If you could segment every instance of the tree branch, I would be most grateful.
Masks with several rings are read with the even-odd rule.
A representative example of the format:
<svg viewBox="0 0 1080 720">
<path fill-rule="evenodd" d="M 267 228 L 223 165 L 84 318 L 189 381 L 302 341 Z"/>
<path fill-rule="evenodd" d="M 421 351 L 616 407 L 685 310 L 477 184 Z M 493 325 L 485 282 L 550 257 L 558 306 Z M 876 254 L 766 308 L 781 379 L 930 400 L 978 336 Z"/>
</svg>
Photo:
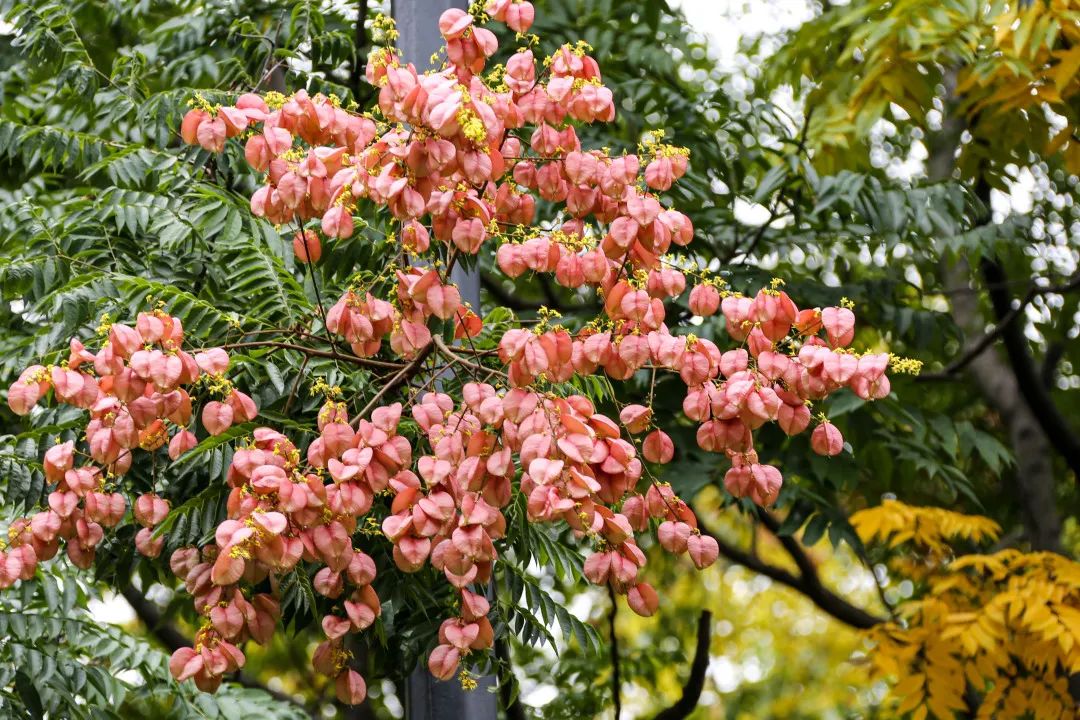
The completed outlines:
<svg viewBox="0 0 1080 720">
<path fill-rule="evenodd" d="M 1003 332 L 1002 339 L 1020 391 L 1050 443 L 1062 456 L 1074 474 L 1076 480 L 1080 483 L 1080 438 L 1071 429 L 1067 421 L 1061 414 L 1043 383 L 1029 350 L 1022 326 L 1010 323 Z M 999 322 L 1011 312 L 1012 296 L 1006 289 L 989 289 L 989 295 L 993 311 Z M 1006 273 L 999 263 L 984 258 L 981 264 L 982 274 L 988 284 L 998 284 L 1007 281 Z M 1080 271 L 1061 287 L 1067 290 L 1080 286 Z"/>
<path fill-rule="evenodd" d="M 239 349 L 255 347 L 267 347 L 275 349 L 284 349 L 296 351 L 310 356 L 344 360 L 360 366 L 381 369 L 391 369 L 396 370 L 404 367 L 399 363 L 383 361 L 330 351 L 321 350 L 291 343 L 279 341 L 265 340 L 267 341 L 251 341 L 226 344 L 220 346 L 223 350 Z"/>
<path fill-rule="evenodd" d="M 872 614 L 852 604 L 822 585 L 815 568 L 799 542 L 790 536 L 777 536 L 800 570 L 798 576 L 782 568 L 774 566 L 728 542 L 701 522 L 699 513 L 695 513 L 699 519 L 699 530 L 717 541 L 721 554 L 731 561 L 766 576 L 803 594 L 822 610 L 834 618 L 857 629 L 867 629 L 886 620 Z"/>
<path fill-rule="evenodd" d="M 358 427 L 360 422 L 377 404 L 385 396 L 410 380 L 422 371 L 422 364 L 431 353 L 435 346 L 434 342 L 430 342 L 421 349 L 410 363 L 399 370 L 368 402 L 355 417 L 352 423 L 352 427 Z"/>
<path fill-rule="evenodd" d="M 965 368 L 998 339 L 1004 335 L 1029 304 L 1038 296 L 1049 294 L 1063 294 L 1080 287 L 1080 274 L 1064 284 L 1047 286 L 1032 285 L 1016 307 L 1011 307 L 1011 297 L 1006 306 L 1007 310 L 998 319 L 997 323 L 993 329 L 985 333 L 965 350 L 963 354 L 951 362 L 940 372 L 921 374 L 915 378 L 920 381 L 931 381 L 951 379 L 951 376 Z M 1002 293 L 1007 296 L 1008 281 L 987 283 L 988 290 L 992 293 Z"/>
<path fill-rule="evenodd" d="M 706 671 L 708 667 L 711 636 L 712 615 L 710 611 L 705 608 L 699 617 L 697 632 L 697 640 L 695 652 L 691 665 L 690 675 L 683 687 L 680 699 L 671 706 L 661 711 L 655 716 L 654 720 L 683 720 L 695 709 L 699 701 L 704 686 Z"/>
<path fill-rule="evenodd" d="M 1063 357 L 1066 347 L 1064 342 L 1053 342 L 1048 347 L 1040 367 L 1040 378 L 1044 387 L 1048 391 L 1052 391 L 1054 387 L 1058 365 Z"/>
<path fill-rule="evenodd" d="M 527 720 L 527 716 L 514 687 L 515 682 L 509 644 L 508 640 L 504 637 L 495 639 L 495 655 L 505 665 L 509 677 L 507 681 L 499 684 L 499 691 L 500 701 L 507 720 Z"/>
<path fill-rule="evenodd" d="M 620 668 L 619 649 L 616 631 L 617 599 L 614 588 L 609 584 L 608 591 L 611 604 L 609 619 L 610 636 L 609 645 L 612 670 L 612 694 L 614 706 L 614 720 L 620 720 L 621 710 L 621 689 Z"/>
<path fill-rule="evenodd" d="M 170 652 L 174 652 L 180 648 L 192 646 L 192 641 L 181 633 L 170 623 L 165 620 L 157 607 L 131 584 L 121 590 L 121 594 L 133 609 L 152 636 L 156 639 Z"/>
</svg>

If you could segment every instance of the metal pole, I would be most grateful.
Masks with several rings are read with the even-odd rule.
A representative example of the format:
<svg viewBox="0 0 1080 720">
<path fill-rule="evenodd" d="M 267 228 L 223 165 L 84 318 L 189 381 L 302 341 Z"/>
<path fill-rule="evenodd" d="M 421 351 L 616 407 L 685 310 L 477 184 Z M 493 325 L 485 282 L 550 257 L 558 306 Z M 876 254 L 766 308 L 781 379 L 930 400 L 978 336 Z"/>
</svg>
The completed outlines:
<svg viewBox="0 0 1080 720">
<path fill-rule="evenodd" d="M 407 720 L 497 720 L 497 695 L 490 690 L 495 684 L 495 677 L 488 675 L 476 678 L 479 687 L 471 691 L 464 691 L 456 680 L 440 682 L 427 671 L 426 663 L 421 663 L 408 678 L 405 701 L 405 715 Z M 467 10 L 468 0 L 393 0 L 391 6 L 399 36 L 397 44 L 402 54 L 402 62 L 413 62 L 420 71 L 431 67 L 430 57 L 444 44 L 437 28 L 438 19 L 445 10 L 455 7 Z M 470 304 L 474 311 L 480 314 L 480 279 L 478 270 L 467 270 L 459 264 L 452 269 L 451 279 L 458 286 L 462 299 Z"/>
<path fill-rule="evenodd" d="M 438 29 L 438 19 L 445 10 L 452 8 L 468 9 L 468 0 L 392 0 L 392 12 L 400 35 L 397 44 L 402 54 L 402 62 L 413 62 L 419 71 L 431 68 L 431 56 L 442 47 L 443 42 Z M 452 269 L 451 278 L 458 287 L 463 300 L 471 305 L 474 311 L 480 314 L 480 276 L 478 271 L 468 271 L 459 264 Z"/>
</svg>

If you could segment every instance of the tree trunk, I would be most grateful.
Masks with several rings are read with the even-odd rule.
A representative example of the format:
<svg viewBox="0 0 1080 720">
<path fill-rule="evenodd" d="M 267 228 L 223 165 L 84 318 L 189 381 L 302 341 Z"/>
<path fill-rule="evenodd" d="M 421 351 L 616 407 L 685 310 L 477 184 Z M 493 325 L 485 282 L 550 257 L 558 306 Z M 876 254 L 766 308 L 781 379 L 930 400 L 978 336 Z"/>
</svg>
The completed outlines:
<svg viewBox="0 0 1080 720">
<path fill-rule="evenodd" d="M 996 410 L 1005 423 L 1016 464 L 1011 480 L 1020 507 L 1026 534 L 1034 549 L 1061 552 L 1061 519 L 1054 497 L 1055 481 L 1051 447 L 1032 410 L 1022 395 L 1013 367 L 1001 357 L 996 347 L 990 346 L 970 363 L 969 368 L 988 405 Z M 942 281 L 946 288 L 969 289 L 973 292 L 957 292 L 952 295 L 951 316 L 967 338 L 979 338 L 987 323 L 978 306 L 978 277 L 965 258 L 950 266 L 943 262 Z M 927 163 L 929 181 L 939 182 L 951 179 L 955 166 L 955 156 L 965 122 L 950 112 L 955 76 L 946 74 L 946 107 L 943 128 L 931 150 Z M 988 210 L 982 224 L 993 222 Z M 989 205 L 988 193 L 982 193 L 984 202 Z M 1015 322 L 1022 323 L 1024 318 L 1018 317 Z"/>
<path fill-rule="evenodd" d="M 1051 448 L 1032 411 L 1021 394 L 1012 369 L 992 347 L 975 357 L 969 367 L 987 402 L 1004 420 L 1016 462 L 1012 480 L 1028 538 L 1034 549 L 1060 552 L 1061 519 L 1054 498 L 1054 472 Z M 954 320 L 967 337 L 978 337 L 983 331 L 986 322 L 978 309 L 977 294 L 964 292 L 954 295 L 951 309 Z M 945 270 L 944 279 L 946 286 L 954 288 L 968 287 L 972 277 L 970 267 L 965 259 Z"/>
</svg>

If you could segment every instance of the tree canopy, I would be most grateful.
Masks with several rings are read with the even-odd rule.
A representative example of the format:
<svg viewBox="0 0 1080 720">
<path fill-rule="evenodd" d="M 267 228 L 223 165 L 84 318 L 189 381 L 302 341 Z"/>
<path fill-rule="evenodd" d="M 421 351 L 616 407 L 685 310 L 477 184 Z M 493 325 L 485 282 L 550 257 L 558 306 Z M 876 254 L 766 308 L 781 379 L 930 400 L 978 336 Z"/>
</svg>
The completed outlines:
<svg viewBox="0 0 1080 720">
<path fill-rule="evenodd" d="M 505 717 L 1070 717 L 1076 710 L 1080 614 L 1075 513 L 1080 462 L 1077 185 L 1077 98 L 1076 2 L 968 0 L 827 3 L 791 33 L 742 40 L 742 69 L 718 70 L 707 37 L 666 0 L 493 0 L 442 21 L 444 83 L 395 55 L 390 8 L 369 2 L 0 2 L 0 389 L 0 527 L 9 528 L 0 575 L 0 705 L 14 717 L 397 717 L 416 665 L 466 686 L 492 675 Z M 156 405 L 118 458 L 97 447 L 73 373 L 100 381 L 152 351 L 177 359 L 181 334 L 188 365 L 169 383 L 144 373 L 149 395 L 183 391 L 188 409 Z M 445 478 L 433 463 L 464 458 L 443 449 L 444 415 L 507 448 L 508 466 L 486 464 L 475 487 L 462 486 L 431 533 L 416 529 Z M 339 500 L 324 516 L 274 493 L 248 508 L 257 481 L 237 477 L 254 453 L 284 458 L 295 450 L 317 482 Z M 519 390 L 547 421 L 581 425 L 629 459 L 602 469 L 569 430 L 528 426 Z M 209 671 L 191 646 L 234 627 L 244 661 Z M 454 264 L 480 272 L 481 302 L 467 309 L 449 278 Z M 94 617 L 101 601 L 119 595 L 133 607 L 138 622 L 116 627 Z M 372 462 L 401 482 L 338 492 Z M 447 562 L 451 514 L 474 551 Z M 518 424 L 553 439 L 551 450 L 526 449 L 514 435 Z M 410 83 L 431 97 L 487 98 L 439 114 Z M 314 531 L 339 523 L 352 563 Z M 375 172 L 332 185 L 331 178 L 363 157 Z M 20 548 L 42 549 L 64 537 L 57 559 L 31 563 Z M 744 371 L 763 400 L 730 399 Z M 352 456 L 334 448 L 330 426 L 348 426 Z M 129 341 L 114 370 L 86 369 Z M 107 383 L 121 415 L 136 401 Z M 85 463 L 101 466 L 89 480 L 67 478 Z M 572 497 L 562 484 L 572 471 L 586 489 Z M 428 141 L 419 160 L 401 148 Z M 461 186 L 424 184 L 434 173 Z"/>
</svg>

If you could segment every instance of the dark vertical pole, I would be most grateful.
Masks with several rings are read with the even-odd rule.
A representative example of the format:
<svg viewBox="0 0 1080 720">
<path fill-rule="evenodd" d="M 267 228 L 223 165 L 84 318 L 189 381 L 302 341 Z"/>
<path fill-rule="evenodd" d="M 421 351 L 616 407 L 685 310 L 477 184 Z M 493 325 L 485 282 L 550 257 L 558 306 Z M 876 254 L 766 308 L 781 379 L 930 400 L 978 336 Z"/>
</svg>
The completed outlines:
<svg viewBox="0 0 1080 720">
<path fill-rule="evenodd" d="M 456 679 L 445 682 L 438 681 L 427 671 L 426 664 L 420 664 L 408 678 L 405 702 L 406 720 L 495 720 L 497 716 L 497 694 L 489 690 L 496 683 L 492 676 L 477 677 L 478 687 L 471 691 L 464 691 Z M 413 62 L 420 71 L 431 66 L 430 58 L 443 44 L 438 28 L 438 19 L 445 10 L 454 7 L 466 9 L 469 0 L 392 0 L 392 10 L 399 34 L 397 45 L 401 51 L 403 62 Z M 480 315 L 480 278 L 477 270 L 467 270 L 458 263 L 452 270 L 452 279 L 459 289 L 463 300 L 469 303 L 475 312 Z"/>
<path fill-rule="evenodd" d="M 431 67 L 430 57 L 444 45 L 438 29 L 438 19 L 445 10 L 452 8 L 468 9 L 468 0 L 392 0 L 392 10 L 399 34 L 398 46 L 402 54 L 402 62 L 413 62 L 419 71 Z M 453 268 L 451 277 L 458 287 L 462 297 L 479 315 L 480 299 L 480 277 L 478 271 L 467 271 L 459 264 Z"/>
</svg>

